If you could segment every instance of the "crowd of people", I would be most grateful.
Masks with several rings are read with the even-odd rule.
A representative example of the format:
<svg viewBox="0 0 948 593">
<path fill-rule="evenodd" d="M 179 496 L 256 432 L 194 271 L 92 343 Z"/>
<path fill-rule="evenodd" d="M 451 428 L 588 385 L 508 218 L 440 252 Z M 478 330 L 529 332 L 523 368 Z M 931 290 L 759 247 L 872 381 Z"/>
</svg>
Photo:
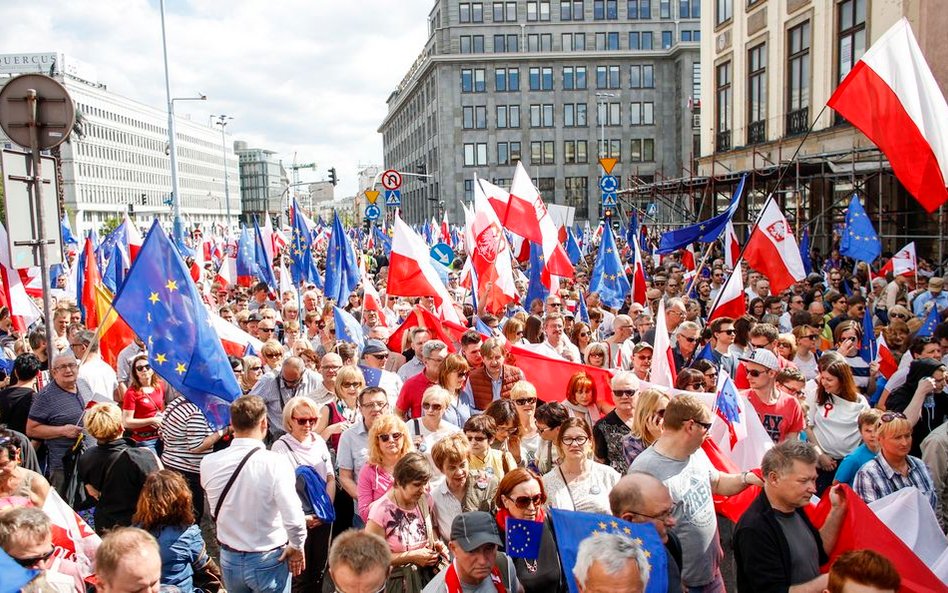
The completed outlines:
<svg viewBox="0 0 948 593">
<path fill-rule="evenodd" d="M 417 307 L 437 315 L 433 299 L 386 295 L 387 262 L 381 253 L 369 260 L 382 302 L 370 309 L 356 290 L 344 306 L 362 325 L 362 346 L 336 339 L 336 318 L 314 285 L 276 296 L 264 285 L 214 290 L 212 311 L 263 343 L 259 353 L 229 359 L 243 394 L 231 404 L 229 427 L 213 428 L 199 406 L 172 390 L 158 375 L 146 343 L 137 338 L 120 353 L 114 367 L 102 359 L 95 333 L 84 328 L 78 307 L 65 300 L 57 304 L 51 325 L 17 333 L 6 309 L 0 309 L 0 345 L 13 362 L 0 403 L 0 547 L 21 566 L 43 569 L 47 585 L 61 592 L 85 590 L 76 567 L 51 548 L 44 504 L 54 491 L 81 513 L 103 539 L 96 555 L 99 591 L 154 591 L 159 584 L 183 591 L 277 592 L 560 591 L 644 591 L 651 566 L 640 544 L 622 536 L 598 534 L 581 543 L 574 567 L 563 565 L 549 509 L 597 513 L 654 526 L 667 551 L 668 592 L 834 591 L 897 591 L 900 577 L 888 559 L 863 549 L 840 557 L 827 574 L 820 571 L 833 550 L 849 502 L 843 484 L 868 503 L 904 488 L 918 488 L 946 528 L 948 508 L 942 506 L 948 486 L 948 300 L 943 280 L 920 263 L 916 276 L 870 280 L 866 268 L 850 269 L 834 252 L 822 270 L 780 294 L 771 294 L 768 279 L 747 272 L 746 314 L 733 319 L 710 314 L 728 273 L 721 261 L 712 259 L 706 274 L 689 275 L 674 255 L 650 268 L 646 302 L 606 308 L 581 271 L 546 296 L 490 314 L 474 310 L 454 270 L 446 283 L 462 316 L 486 330 L 469 329 L 445 341 L 443 329 L 411 323 Z M 715 393 L 723 373 L 732 377 L 773 442 L 756 472 L 726 473 L 715 469 L 701 447 L 717 417 L 700 394 Z M 579 364 L 561 393 L 538 392 L 510 345 Z M 515 558 L 503 554 L 508 519 L 543 523 L 537 558 Z M 671 346 L 676 389 L 658 388 L 650 382 L 660 309 Z M 752 485 L 762 492 L 736 525 L 715 513 L 714 497 L 737 495 Z M 883 339 L 896 367 L 893 373 L 858 353 L 866 330 Z M 818 530 L 803 511 L 815 496 L 830 496 L 831 512 Z M 918 332 L 932 307 L 942 320 L 930 335 Z M 581 365 L 609 370 L 609 393 Z"/>
</svg>

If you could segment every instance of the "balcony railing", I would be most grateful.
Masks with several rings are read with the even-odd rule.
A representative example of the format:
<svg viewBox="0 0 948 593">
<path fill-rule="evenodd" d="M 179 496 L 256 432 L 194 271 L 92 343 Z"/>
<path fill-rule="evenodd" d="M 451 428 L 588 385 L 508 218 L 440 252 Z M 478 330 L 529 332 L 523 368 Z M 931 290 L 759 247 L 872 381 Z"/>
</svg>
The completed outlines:
<svg viewBox="0 0 948 593">
<path fill-rule="evenodd" d="M 732 145 L 732 133 L 729 129 L 725 131 L 721 131 L 716 134 L 716 150 L 719 152 L 727 151 L 731 149 Z"/>
<path fill-rule="evenodd" d="M 805 133 L 809 127 L 809 111 L 808 107 L 804 107 L 804 108 L 793 111 L 787 113 L 786 118 L 786 135 L 791 136 Z"/>
<path fill-rule="evenodd" d="M 762 143 L 766 141 L 766 119 L 749 123 L 747 130 L 747 144 L 750 145 Z"/>
</svg>

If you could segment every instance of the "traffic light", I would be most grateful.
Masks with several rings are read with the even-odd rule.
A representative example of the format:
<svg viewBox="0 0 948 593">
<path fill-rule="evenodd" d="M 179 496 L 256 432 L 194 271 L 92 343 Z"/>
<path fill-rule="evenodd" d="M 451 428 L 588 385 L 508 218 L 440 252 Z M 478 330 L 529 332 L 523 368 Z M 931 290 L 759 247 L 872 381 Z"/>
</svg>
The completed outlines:
<svg viewBox="0 0 948 593">
<path fill-rule="evenodd" d="M 606 208 L 603 213 L 604 218 L 607 220 L 611 219 L 613 212 L 611 208 Z"/>
<path fill-rule="evenodd" d="M 329 182 L 334 186 L 338 185 L 337 184 L 338 180 L 336 173 L 336 169 L 333 167 L 328 170 L 329 176 Z"/>
<path fill-rule="evenodd" d="M 427 169 L 426 164 L 422 162 L 417 165 L 416 169 L 416 173 L 419 175 L 427 175 Z"/>
<path fill-rule="evenodd" d="M 141 194 L 140 199 L 141 197 L 141 205 L 143 205 L 143 206 L 147 204 L 147 195 L 145 194 Z"/>
<path fill-rule="evenodd" d="M 363 220 L 363 231 L 367 234 L 370 230 L 371 226 L 371 222 L 369 219 L 365 218 Z"/>
</svg>

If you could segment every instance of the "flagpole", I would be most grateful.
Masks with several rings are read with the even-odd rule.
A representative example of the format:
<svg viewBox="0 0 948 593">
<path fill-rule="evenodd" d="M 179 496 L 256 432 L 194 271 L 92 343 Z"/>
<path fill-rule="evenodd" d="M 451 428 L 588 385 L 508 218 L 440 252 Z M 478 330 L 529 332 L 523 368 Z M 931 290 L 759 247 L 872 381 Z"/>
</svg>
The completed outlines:
<svg viewBox="0 0 948 593">
<path fill-rule="evenodd" d="M 703 268 L 716 242 L 717 241 L 711 241 L 709 245 L 704 254 L 687 289 L 684 293 L 686 295 L 690 293 L 699 276 L 700 272 Z"/>
</svg>

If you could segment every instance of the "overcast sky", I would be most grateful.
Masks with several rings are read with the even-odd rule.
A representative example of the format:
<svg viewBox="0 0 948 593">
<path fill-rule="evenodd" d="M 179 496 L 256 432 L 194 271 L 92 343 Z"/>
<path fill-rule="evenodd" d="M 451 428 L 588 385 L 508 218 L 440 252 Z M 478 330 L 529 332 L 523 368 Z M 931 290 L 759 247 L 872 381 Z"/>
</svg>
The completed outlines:
<svg viewBox="0 0 948 593">
<path fill-rule="evenodd" d="M 427 16 L 434 0 L 166 0 L 166 16 L 172 96 L 179 97 L 205 93 L 208 101 L 176 103 L 176 113 L 190 113 L 193 121 L 206 121 L 210 114 L 226 114 L 234 117 L 227 130 L 237 139 L 278 152 L 286 165 L 293 161 L 295 151 L 299 163 L 317 162 L 317 170 L 301 170 L 302 181 L 326 180 L 328 168 L 335 165 L 340 182 L 335 197 L 349 196 L 356 192 L 358 164 L 382 164 L 382 139 L 376 131 L 386 113 L 385 101 L 421 51 L 427 38 Z M 0 53 L 60 51 L 96 67 L 98 78 L 114 92 L 158 108 L 166 104 L 158 0 L 33 0 L 19 3 L 6 15 Z"/>
</svg>

